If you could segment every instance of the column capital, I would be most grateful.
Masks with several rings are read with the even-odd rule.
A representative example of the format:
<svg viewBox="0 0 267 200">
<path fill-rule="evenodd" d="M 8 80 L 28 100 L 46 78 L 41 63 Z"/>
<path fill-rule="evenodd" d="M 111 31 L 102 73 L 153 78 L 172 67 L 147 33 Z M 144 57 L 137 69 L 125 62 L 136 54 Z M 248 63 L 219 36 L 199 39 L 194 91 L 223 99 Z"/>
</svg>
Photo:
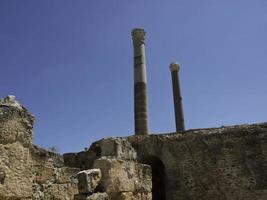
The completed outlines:
<svg viewBox="0 0 267 200">
<path fill-rule="evenodd" d="M 136 44 L 144 44 L 145 42 L 145 37 L 146 31 L 145 33 L 144 29 L 138 28 L 134 28 L 132 31 L 132 38 L 134 46 Z"/>
<path fill-rule="evenodd" d="M 175 71 L 179 72 L 180 68 L 180 64 L 176 62 L 172 62 L 170 65 L 170 70 L 171 72 Z"/>
</svg>

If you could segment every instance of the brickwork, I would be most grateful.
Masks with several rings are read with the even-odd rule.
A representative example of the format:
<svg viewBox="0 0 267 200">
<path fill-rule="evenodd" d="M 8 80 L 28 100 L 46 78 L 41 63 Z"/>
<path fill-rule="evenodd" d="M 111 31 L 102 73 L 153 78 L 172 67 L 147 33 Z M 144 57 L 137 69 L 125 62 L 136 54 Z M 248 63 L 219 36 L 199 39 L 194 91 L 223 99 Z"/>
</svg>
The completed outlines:
<svg viewBox="0 0 267 200">
<path fill-rule="evenodd" d="M 148 137 L 130 137 L 129 140 L 136 150 L 140 161 L 151 155 L 155 156 L 161 160 L 165 167 L 166 199 L 171 200 L 185 200 L 189 199 L 196 200 L 203 199 L 207 200 L 212 199 L 232 199 L 230 200 L 239 199 L 247 200 L 256 199 L 267 199 L 267 124 L 258 124 L 260 125 L 239 126 L 224 128 L 189 131 L 184 135 L 178 134 L 160 135 L 156 135 Z"/>
</svg>

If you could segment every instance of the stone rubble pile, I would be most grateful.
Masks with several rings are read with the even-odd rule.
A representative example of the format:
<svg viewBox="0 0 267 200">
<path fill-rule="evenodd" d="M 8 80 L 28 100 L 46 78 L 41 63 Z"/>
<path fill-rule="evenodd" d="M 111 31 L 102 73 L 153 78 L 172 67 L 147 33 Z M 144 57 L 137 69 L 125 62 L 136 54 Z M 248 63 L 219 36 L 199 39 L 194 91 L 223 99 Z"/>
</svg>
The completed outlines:
<svg viewBox="0 0 267 200">
<path fill-rule="evenodd" d="M 149 165 L 138 163 L 137 159 L 137 155 L 134 149 L 128 141 L 124 139 L 112 138 L 110 139 L 103 139 L 98 143 L 101 150 L 101 157 L 95 160 L 93 167 L 101 170 L 102 174 L 102 178 L 100 181 L 99 188 L 104 191 L 108 194 L 110 199 L 119 200 L 152 200 L 152 193 L 151 195 L 152 188 L 152 175 L 151 168 Z"/>
<path fill-rule="evenodd" d="M 137 163 L 137 155 L 134 149 L 127 140 L 115 138 L 110 139 L 103 139 L 96 144 L 100 154 L 99 157 L 94 160 L 92 169 L 82 171 L 77 174 L 79 194 L 75 195 L 75 200 L 152 200 L 152 177 L 151 166 L 144 164 Z M 73 160 L 73 155 L 68 155 L 69 158 Z"/>
</svg>

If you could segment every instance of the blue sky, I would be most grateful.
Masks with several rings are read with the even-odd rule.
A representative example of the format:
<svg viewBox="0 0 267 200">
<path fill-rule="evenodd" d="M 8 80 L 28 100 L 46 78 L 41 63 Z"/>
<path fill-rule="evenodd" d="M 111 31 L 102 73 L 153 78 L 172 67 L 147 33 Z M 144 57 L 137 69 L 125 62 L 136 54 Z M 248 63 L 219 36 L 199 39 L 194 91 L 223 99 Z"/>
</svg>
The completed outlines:
<svg viewBox="0 0 267 200">
<path fill-rule="evenodd" d="M 87 147 L 94 141 L 104 137 L 132 135 L 134 131 L 133 114 L 133 71 L 131 31 L 134 27 L 142 27 L 147 31 L 146 45 L 149 105 L 149 126 L 152 133 L 173 132 L 175 129 L 169 65 L 172 61 L 177 61 L 183 66 L 180 73 L 186 124 L 187 129 L 259 122 L 267 121 L 267 55 L 267 2 L 263 0 L 168 0 L 164 1 L 156 0 L 74 0 L 47 0 L 43 1 L 29 0 L 0 0 L 0 98 L 13 93 L 36 117 L 36 123 L 34 127 L 34 142 L 43 147 L 55 146 L 62 152 L 80 151 Z"/>
</svg>

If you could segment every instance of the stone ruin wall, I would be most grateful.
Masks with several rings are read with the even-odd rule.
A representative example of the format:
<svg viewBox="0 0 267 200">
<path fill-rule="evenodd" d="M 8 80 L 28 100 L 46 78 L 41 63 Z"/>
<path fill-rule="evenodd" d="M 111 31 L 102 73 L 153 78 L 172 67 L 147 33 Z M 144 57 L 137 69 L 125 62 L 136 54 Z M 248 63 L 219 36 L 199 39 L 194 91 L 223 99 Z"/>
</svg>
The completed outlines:
<svg viewBox="0 0 267 200">
<path fill-rule="evenodd" d="M 0 100 L 0 200 L 44 200 L 73 199 L 73 194 L 78 193 L 77 186 L 77 180 L 72 176 L 81 170 L 78 169 L 66 167 L 65 168 L 62 156 L 38 147 L 32 144 L 32 130 L 34 122 L 34 117 L 12 97 L 8 97 L 3 100 Z"/>
<path fill-rule="evenodd" d="M 63 156 L 49 151 L 32 144 L 32 130 L 35 119 L 24 107 L 17 102 L 13 96 L 9 96 L 4 99 L 0 99 L 0 200 L 116 200 L 127 200 L 125 199 L 147 200 L 151 199 L 151 167 L 137 162 L 136 153 L 132 147 L 127 146 L 128 150 L 123 150 L 124 157 L 111 156 L 107 157 L 103 156 L 97 152 L 98 147 L 93 147 L 88 151 L 79 153 L 80 157 L 74 167 L 66 164 Z M 96 168 L 92 170 L 89 169 Z"/>
<path fill-rule="evenodd" d="M 4 100 L 0 100 L 0 200 L 108 200 L 152 200 L 172 200 L 227 199 L 236 200 L 267 199 L 267 124 L 247 125 L 195 130 L 190 130 L 180 134 L 175 133 L 169 134 L 142 136 L 133 136 L 122 138 L 111 138 L 103 139 L 92 144 L 89 150 L 80 152 L 61 155 L 43 149 L 32 144 L 32 129 L 35 118 L 11 96 Z"/>
<path fill-rule="evenodd" d="M 91 160 L 90 152 L 93 151 L 98 152 L 100 161 L 102 157 L 115 157 L 124 160 L 128 160 L 127 155 L 133 154 L 132 150 L 137 153 L 137 162 L 148 164 L 152 167 L 153 179 L 161 178 L 158 184 L 161 186 L 159 191 L 153 191 L 154 195 L 153 200 L 165 199 L 170 200 L 197 200 L 202 199 L 231 200 L 236 199 L 249 200 L 253 199 L 262 200 L 267 199 L 267 123 L 262 124 L 237 126 L 206 129 L 188 131 L 183 134 L 174 134 L 142 136 L 132 136 L 125 138 L 111 138 L 103 139 L 93 144 L 91 148 L 88 152 L 81 152 L 77 154 L 65 154 L 65 163 L 70 166 L 82 166 L 84 162 L 90 160 L 94 163 L 97 158 Z M 97 165 L 100 169 L 106 165 Z M 124 191 L 121 187 L 116 190 Z M 159 169 L 161 163 L 163 167 Z"/>
<path fill-rule="evenodd" d="M 259 125 L 225 127 L 223 128 L 200 130 L 189 131 L 182 135 L 175 134 L 165 135 L 158 135 L 147 137 L 129 137 L 128 140 L 136 150 L 141 162 L 152 156 L 159 158 L 162 162 L 164 166 L 165 176 L 166 200 L 206 199 L 231 200 L 236 199 L 249 200 L 256 199 L 260 200 L 267 199 L 267 124 L 257 124 Z"/>
</svg>

